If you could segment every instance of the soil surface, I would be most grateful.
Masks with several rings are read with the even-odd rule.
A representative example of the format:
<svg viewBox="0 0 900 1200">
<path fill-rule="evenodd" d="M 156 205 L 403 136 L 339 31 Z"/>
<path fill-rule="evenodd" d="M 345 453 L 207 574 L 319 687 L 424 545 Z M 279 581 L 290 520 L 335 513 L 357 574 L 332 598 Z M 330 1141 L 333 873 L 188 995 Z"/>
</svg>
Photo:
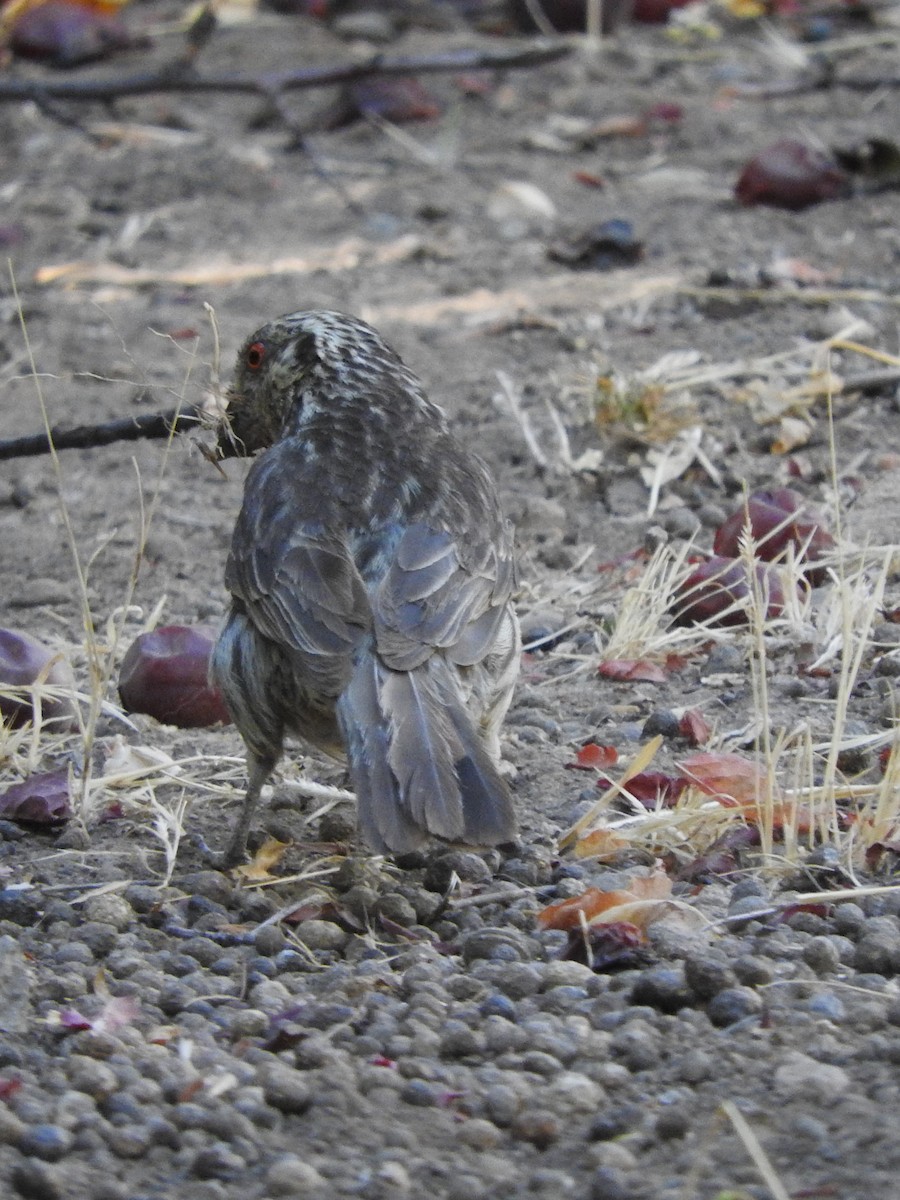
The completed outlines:
<svg viewBox="0 0 900 1200">
<path fill-rule="evenodd" d="M 254 830 L 294 842 L 264 888 L 208 868 L 197 839 L 223 846 L 243 789 L 243 747 L 234 728 L 186 731 L 105 711 L 92 752 L 95 779 L 130 746 L 165 752 L 180 764 L 181 776 L 94 787 L 80 823 L 50 833 L 1 822 L 0 1191 L 25 1197 L 227 1200 L 276 1196 L 678 1198 L 815 1196 L 883 1200 L 897 1196 L 900 906 L 892 893 L 732 921 L 784 894 L 890 881 L 891 853 L 873 878 L 845 837 L 764 862 L 753 848 L 675 887 L 692 914 L 588 965 L 566 956 L 566 936 L 534 922 L 544 904 L 651 871 L 657 850 L 646 841 L 608 863 L 561 853 L 558 838 L 600 795 L 591 772 L 567 769 L 584 742 L 615 746 L 625 760 L 658 729 L 667 734 L 653 769 L 669 770 L 690 751 L 671 710 L 700 709 L 732 748 L 751 748 L 760 708 L 743 635 L 695 637 L 661 682 L 612 682 L 596 672 L 625 596 L 658 546 L 704 549 L 745 488 L 790 486 L 840 520 L 843 545 L 881 547 L 896 540 L 900 446 L 895 383 L 834 396 L 833 453 L 822 389 L 781 402 L 825 366 L 815 346 L 836 335 L 896 356 L 900 246 L 896 191 L 871 187 L 800 212 L 736 205 L 732 188 L 747 158 L 781 136 L 842 148 L 897 135 L 897 89 L 829 88 L 750 98 L 738 89 L 787 77 L 790 67 L 756 25 L 725 26 L 718 40 L 628 24 L 598 50 L 573 42 L 569 57 L 527 70 L 423 76 L 442 114 L 402 126 L 368 121 L 310 134 L 302 151 L 284 123 L 310 129 L 335 96 L 319 90 L 287 93 L 280 116 L 251 95 L 156 94 L 58 110 L 81 129 L 26 103 L 5 106 L 1 230 L 16 283 L 0 282 L 0 437 L 40 431 L 39 385 L 51 425 L 89 424 L 204 400 L 247 335 L 274 315 L 317 306 L 353 312 L 376 324 L 491 467 L 519 540 L 522 628 L 533 642 L 503 737 L 520 815 L 521 841 L 512 854 L 435 851 L 409 864 L 372 860 L 355 837 L 349 804 L 326 812 L 291 786 L 301 779 L 342 787 L 341 770 L 301 751 L 285 762 Z M 246 468 L 230 461 L 222 474 L 200 453 L 201 435 L 61 453 L 61 484 L 101 649 L 123 622 L 116 659 L 147 622 L 217 626 L 226 608 L 223 568 Z M 79 588 L 50 457 L 6 462 L 0 486 L 4 580 L 1 622 L 65 650 L 83 692 L 90 691 Z M 256 74 L 365 56 L 511 46 L 456 22 L 412 22 L 379 44 L 344 37 L 313 19 L 271 13 L 219 28 L 200 56 L 201 70 Z M 829 652 L 830 579 L 812 608 L 770 635 L 767 706 L 772 733 L 806 727 L 824 757 L 833 735 L 840 656 Z M 888 571 L 841 734 L 862 740 L 847 774 L 878 782 L 876 736 L 893 724 L 896 577 Z M 179 54 L 181 5 L 146 2 L 129 15 L 153 40 L 76 76 L 140 70 Z M 4 735 L 3 780 L 84 761 L 77 737 Z M 558 252 L 577 235 L 614 218 L 631 223 L 635 259 L 573 267 Z M 862 36 L 862 49 L 834 54 L 842 70 L 875 76 L 893 71 L 897 47 L 839 16 L 830 42 Z M 598 423 L 597 402 L 677 380 L 677 369 L 695 377 L 641 427 L 630 399 Z M 697 429 L 701 452 L 651 500 L 652 450 L 681 445 Z M 184 835 L 168 872 L 159 815 L 185 799 Z M 707 846 L 668 838 L 666 867 L 675 874 Z M 843 377 L 881 365 L 837 349 L 831 367 Z M 141 511 L 153 517 L 132 590 Z M 15 64 L 6 71 L 44 79 L 43 69 Z"/>
</svg>

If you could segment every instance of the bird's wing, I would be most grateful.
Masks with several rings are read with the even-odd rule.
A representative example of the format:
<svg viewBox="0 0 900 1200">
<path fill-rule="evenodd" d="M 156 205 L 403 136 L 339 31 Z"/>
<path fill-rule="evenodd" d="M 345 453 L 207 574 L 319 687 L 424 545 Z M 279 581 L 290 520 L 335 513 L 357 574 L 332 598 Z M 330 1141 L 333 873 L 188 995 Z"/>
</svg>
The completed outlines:
<svg viewBox="0 0 900 1200">
<path fill-rule="evenodd" d="M 444 651 L 449 660 L 459 665 L 470 665 L 481 660 L 491 650 L 515 581 L 508 538 L 487 536 L 488 531 L 474 531 L 466 544 L 446 531 L 433 528 L 423 521 L 407 525 L 397 540 L 390 563 L 375 593 L 373 606 L 377 646 L 382 659 L 395 670 L 411 670 L 425 661 L 437 649 Z"/>
<path fill-rule="evenodd" d="M 244 502 L 236 527 L 226 571 L 226 585 L 243 606 L 253 624 L 262 635 L 286 647 L 314 656 L 348 656 L 373 623 L 366 587 L 344 542 L 327 529 L 314 510 L 315 491 L 304 486 L 289 457 L 275 453 L 277 446 L 256 462 L 247 480 Z"/>
</svg>

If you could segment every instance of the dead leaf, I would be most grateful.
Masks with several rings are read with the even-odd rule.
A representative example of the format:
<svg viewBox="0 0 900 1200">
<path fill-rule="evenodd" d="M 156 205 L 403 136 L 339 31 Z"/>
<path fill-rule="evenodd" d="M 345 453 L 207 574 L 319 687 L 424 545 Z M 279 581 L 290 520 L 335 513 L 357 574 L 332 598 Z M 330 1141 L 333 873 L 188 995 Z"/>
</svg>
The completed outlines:
<svg viewBox="0 0 900 1200">
<path fill-rule="evenodd" d="M 293 843 L 287 842 L 282 842 L 274 838 L 267 838 L 249 863 L 236 867 L 234 873 L 245 882 L 262 882 L 273 878 L 272 872 L 280 863 L 284 855 Z"/>
<path fill-rule="evenodd" d="M 611 659 L 602 662 L 598 668 L 598 674 L 605 678 L 621 681 L 642 681 L 660 683 L 665 683 L 668 677 L 664 669 L 658 664 L 647 659 L 631 660 L 623 659 L 619 660 Z"/>
<path fill-rule="evenodd" d="M 553 903 L 539 912 L 536 919 L 542 928 L 568 930 L 578 928 L 585 922 L 589 924 L 611 921 L 625 921 L 642 928 L 653 919 L 652 913 L 657 901 L 667 899 L 671 895 L 672 883 L 664 871 L 656 871 L 649 875 L 632 877 L 627 889 L 605 891 L 591 886 L 582 894 Z"/>
<path fill-rule="evenodd" d="M 589 858 L 602 862 L 614 859 L 631 844 L 628 839 L 610 829 L 601 828 L 594 831 L 578 841 L 574 848 L 575 857 L 580 859 Z"/>
<path fill-rule="evenodd" d="M 7 820 L 46 825 L 54 825 L 67 821 L 71 814 L 71 801 L 69 771 L 67 767 L 53 771 L 33 774 L 22 781 L 7 788 L 0 796 L 0 817 Z"/>
</svg>

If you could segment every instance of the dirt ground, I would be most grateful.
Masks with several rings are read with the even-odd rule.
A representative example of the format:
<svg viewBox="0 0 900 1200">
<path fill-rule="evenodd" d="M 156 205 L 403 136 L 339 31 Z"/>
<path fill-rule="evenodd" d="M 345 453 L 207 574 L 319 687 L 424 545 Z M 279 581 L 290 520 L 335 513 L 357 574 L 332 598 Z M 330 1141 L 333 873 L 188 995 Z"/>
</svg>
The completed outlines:
<svg viewBox="0 0 900 1200">
<path fill-rule="evenodd" d="M 550 854 L 592 780 L 564 768 L 584 741 L 636 743 L 651 712 L 693 706 L 733 730 L 753 717 L 754 696 L 739 662 L 730 690 L 710 681 L 697 661 L 662 684 L 605 682 L 595 672 L 596 633 L 610 629 L 622 576 L 597 571 L 635 550 L 693 535 L 704 550 L 744 487 L 795 486 L 814 503 L 833 502 L 825 402 L 799 406 L 807 429 L 791 454 L 771 452 L 782 425 L 765 424 L 741 387 L 756 378 L 765 396 L 809 378 L 812 344 L 838 334 L 896 356 L 900 249 L 896 191 L 871 189 L 799 212 L 736 205 L 732 186 L 748 157 L 776 138 L 802 136 L 839 148 L 897 135 L 898 91 L 834 87 L 766 98 L 740 97 L 740 84 L 769 83 L 787 70 L 757 26 L 726 26 L 722 38 L 673 40 L 656 28 L 628 26 L 599 50 L 574 44 L 568 58 L 528 70 L 425 79 L 443 109 L 437 120 L 384 129 L 367 122 L 309 136 L 315 156 L 287 149 L 287 130 L 251 96 L 158 94 L 66 109 L 86 130 L 52 120 L 33 102 L 4 106 L 0 226 L 50 423 L 91 423 L 200 401 L 214 384 L 213 308 L 226 381 L 238 345 L 269 317 L 304 307 L 352 311 L 376 325 L 452 415 L 461 434 L 490 463 L 518 536 L 526 636 L 567 629 L 569 658 L 528 657 L 506 732 L 524 841 Z M 790 1194 L 885 1200 L 896 1194 L 896 1072 L 885 1055 L 897 1032 L 843 1027 L 819 1058 L 838 1066 L 841 1095 L 820 1080 L 774 1095 L 768 1085 L 787 1053 L 826 1040 L 817 1025 L 725 1037 L 720 1030 L 696 1035 L 724 1067 L 694 1089 L 705 1117 L 691 1138 L 634 1151 L 645 1196 L 769 1195 L 714 1105 L 729 1096 L 745 1107 Z M 87 594 L 99 631 L 128 598 L 141 503 L 156 507 L 125 630 L 126 643 L 159 604 L 162 622 L 216 625 L 226 609 L 222 573 L 245 470 L 234 461 L 220 474 L 184 435 L 169 448 L 152 441 L 61 454 L 62 492 L 87 574 Z M 4 624 L 69 647 L 82 641 L 78 591 L 49 457 L 6 462 L 0 481 Z M 702 429 L 702 459 L 662 488 L 658 509 L 648 516 L 647 445 L 594 422 L 598 377 L 629 379 L 678 351 L 685 367 L 746 364 L 784 353 L 784 363 L 690 387 L 688 425 Z M 845 536 L 856 544 L 896 541 L 900 455 L 896 393 L 888 388 L 835 399 L 836 462 Z M 87 849 L 38 834 L 17 842 L 8 877 L 64 885 L 159 877 L 161 855 L 144 822 L 132 819 L 98 826 Z M 201 69 L 252 73 L 339 61 L 372 50 L 306 18 L 265 14 L 249 25 L 223 25 L 202 54 Z M 0 279 L 0 438 L 40 431 L 42 419 L 10 277 Z M 102 718 L 98 756 L 118 738 L 225 765 L 209 775 L 240 787 L 240 740 L 234 729 L 178 733 L 139 716 L 132 727 Z M 809 722 L 815 741 L 829 737 L 828 680 L 797 689 L 795 647 L 788 638 L 774 653 L 770 702 L 774 728 Z M 609 219 L 627 219 L 644 250 L 635 264 L 573 269 L 547 250 Z M 138 4 L 129 19 L 152 34 L 153 45 L 78 72 L 104 74 L 168 60 L 180 46 L 178 3 Z M 540 1194 L 565 1167 L 577 1196 L 607 1195 L 561 1146 L 545 1153 L 549 1184 L 536 1173 L 534 1146 L 494 1195 Z M 505 40 L 411 26 L 383 50 L 420 54 L 460 45 L 504 49 Z M 870 667 L 851 699 L 850 732 L 884 730 L 889 697 Z M 452 1155 L 458 1128 L 443 1110 L 409 1110 L 419 1152 Z M 221 845 L 231 799 L 193 797 L 186 818 L 188 833 Z M 840 59 L 874 75 L 894 68 L 897 41 Z M 313 119 L 332 95 L 294 91 L 283 102 L 295 123 Z M 643 1072 L 637 1103 L 673 1087 L 670 1058 Z M 137 1171 L 129 1195 L 216 1195 L 157 1178 L 152 1188 Z M 270 832 L 298 832 L 298 818 L 279 806 L 266 818 Z M 840 375 L 873 365 L 846 351 L 833 361 Z M 337 1150 L 327 1126 L 311 1125 L 318 1155 Z M 618 116 L 632 119 L 620 134 L 582 136 Z M 339 772 L 308 759 L 307 777 L 340 783 Z M 174 877 L 201 864 L 188 836 Z M 349 1113 L 339 1139 L 369 1138 Z M 867 32 L 839 22 L 835 39 Z"/>
</svg>

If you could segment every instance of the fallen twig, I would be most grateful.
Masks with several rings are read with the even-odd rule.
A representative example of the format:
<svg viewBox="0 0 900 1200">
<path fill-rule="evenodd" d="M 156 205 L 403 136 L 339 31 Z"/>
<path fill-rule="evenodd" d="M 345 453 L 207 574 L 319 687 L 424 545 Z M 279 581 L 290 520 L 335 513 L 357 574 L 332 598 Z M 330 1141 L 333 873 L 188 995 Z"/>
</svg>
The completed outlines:
<svg viewBox="0 0 900 1200">
<path fill-rule="evenodd" d="M 103 446 L 118 441 L 165 438 L 198 427 L 204 418 L 200 410 L 182 407 L 167 412 L 132 416 L 98 424 L 63 428 L 55 427 L 46 432 L 0 441 L 0 460 L 40 455 L 50 453 L 52 449 L 82 449 Z"/>
<path fill-rule="evenodd" d="M 159 93 L 195 93 L 210 92 L 251 94 L 272 98 L 286 91 L 349 83 L 373 76 L 396 76 L 490 69 L 500 70 L 526 68 L 556 60 L 570 53 L 570 47 L 562 42 L 501 51 L 461 50 L 434 55 L 404 56 L 388 59 L 377 56 L 364 63 L 349 63 L 255 75 L 229 74 L 202 74 L 185 63 L 168 64 L 157 70 L 129 75 L 66 79 L 47 77 L 42 79 L 0 78 L 0 102 L 31 101 L 42 104 L 52 99 L 76 102 L 109 101 L 123 97 Z"/>
</svg>

